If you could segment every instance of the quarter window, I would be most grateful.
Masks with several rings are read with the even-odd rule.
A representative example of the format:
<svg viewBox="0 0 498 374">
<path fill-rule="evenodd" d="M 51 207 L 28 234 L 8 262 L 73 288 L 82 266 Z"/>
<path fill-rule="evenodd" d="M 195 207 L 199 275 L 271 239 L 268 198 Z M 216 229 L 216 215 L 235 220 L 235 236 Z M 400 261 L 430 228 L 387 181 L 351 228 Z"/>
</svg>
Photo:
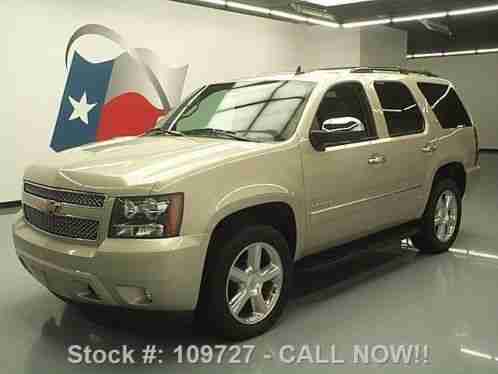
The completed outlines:
<svg viewBox="0 0 498 374">
<path fill-rule="evenodd" d="M 408 135 L 418 133 L 424 131 L 424 118 L 413 96 L 407 86 L 398 82 L 375 82 L 374 86 L 381 103 L 382 108 L 386 121 L 389 133 L 391 137 Z"/>
<path fill-rule="evenodd" d="M 453 88 L 447 85 L 428 83 L 419 83 L 418 86 L 428 102 L 443 128 L 447 129 L 461 127 L 468 127 L 473 125 L 468 114 L 456 92 Z"/>
</svg>

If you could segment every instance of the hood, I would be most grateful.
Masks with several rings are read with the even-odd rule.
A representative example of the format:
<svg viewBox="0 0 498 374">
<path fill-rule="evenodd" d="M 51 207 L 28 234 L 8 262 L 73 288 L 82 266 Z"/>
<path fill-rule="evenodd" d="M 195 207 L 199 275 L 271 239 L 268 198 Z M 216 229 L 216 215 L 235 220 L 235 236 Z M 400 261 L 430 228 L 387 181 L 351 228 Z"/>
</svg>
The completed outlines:
<svg viewBox="0 0 498 374">
<path fill-rule="evenodd" d="M 36 163 L 27 168 L 24 179 L 37 183 L 49 186 L 78 190 L 100 192 L 112 194 L 126 193 L 135 194 L 148 194 L 156 182 L 172 181 L 226 160 L 241 157 L 268 144 L 235 141 L 222 139 L 162 136 L 120 138 L 105 142 L 93 144 L 54 154 L 49 158 Z"/>
</svg>

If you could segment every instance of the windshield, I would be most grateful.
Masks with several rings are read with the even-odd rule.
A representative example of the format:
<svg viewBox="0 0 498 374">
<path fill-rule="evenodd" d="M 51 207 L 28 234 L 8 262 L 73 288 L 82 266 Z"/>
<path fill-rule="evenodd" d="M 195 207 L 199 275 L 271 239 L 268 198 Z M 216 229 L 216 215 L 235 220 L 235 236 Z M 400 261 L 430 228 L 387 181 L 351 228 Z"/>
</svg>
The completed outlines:
<svg viewBox="0 0 498 374">
<path fill-rule="evenodd" d="M 224 135 L 230 135 L 232 139 L 256 141 L 283 141 L 288 139 L 294 134 L 308 98 L 315 85 L 311 82 L 291 81 L 261 81 L 257 82 L 245 82 L 218 84 L 207 86 L 196 92 L 188 98 L 177 108 L 163 125 L 163 129 L 175 131 L 190 136 L 201 136 L 220 137 Z"/>
</svg>

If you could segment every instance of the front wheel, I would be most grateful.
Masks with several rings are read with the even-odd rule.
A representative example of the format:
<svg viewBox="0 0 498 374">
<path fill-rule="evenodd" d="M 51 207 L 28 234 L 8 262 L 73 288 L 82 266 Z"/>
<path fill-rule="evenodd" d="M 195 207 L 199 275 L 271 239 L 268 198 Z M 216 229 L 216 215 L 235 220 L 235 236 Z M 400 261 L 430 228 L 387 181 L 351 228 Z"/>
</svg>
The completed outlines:
<svg viewBox="0 0 498 374">
<path fill-rule="evenodd" d="M 231 340 L 243 340 L 262 334 L 272 327 L 282 312 L 289 294 L 292 275 L 292 262 L 287 242 L 280 232 L 269 226 L 258 225 L 245 228 L 226 240 L 219 248 L 215 249 L 214 257 L 207 269 L 207 283 L 202 297 L 205 301 L 201 311 L 206 322 L 215 329 L 215 333 Z"/>
<path fill-rule="evenodd" d="M 455 182 L 450 179 L 444 179 L 437 182 L 434 186 L 422 220 L 421 231 L 411 238 L 414 246 L 424 253 L 441 253 L 447 251 L 455 241 L 459 231 L 462 214 L 462 193 Z"/>
</svg>

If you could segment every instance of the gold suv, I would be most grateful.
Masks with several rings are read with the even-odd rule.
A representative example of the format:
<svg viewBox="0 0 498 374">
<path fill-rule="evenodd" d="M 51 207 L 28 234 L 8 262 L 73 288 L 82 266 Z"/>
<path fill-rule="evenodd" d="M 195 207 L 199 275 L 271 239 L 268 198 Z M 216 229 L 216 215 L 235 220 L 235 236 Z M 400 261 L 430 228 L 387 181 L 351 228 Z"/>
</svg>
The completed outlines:
<svg viewBox="0 0 498 374">
<path fill-rule="evenodd" d="M 13 227 L 15 247 L 22 265 L 49 290 L 66 301 L 82 305 L 95 304 L 155 310 L 192 311 L 218 334 L 233 339 L 245 339 L 265 332 L 277 321 L 289 296 L 295 262 L 318 263 L 339 257 L 346 243 L 368 243 L 386 235 L 409 238 L 423 252 L 436 253 L 448 250 L 458 234 L 462 213 L 462 198 L 479 172 L 478 133 L 452 84 L 431 74 L 388 68 L 343 68 L 266 77 L 205 86 L 193 93 L 153 130 L 141 136 L 116 139 L 59 153 L 26 169 L 23 188 L 23 209 Z M 330 256 L 315 256 L 327 250 Z"/>
</svg>

